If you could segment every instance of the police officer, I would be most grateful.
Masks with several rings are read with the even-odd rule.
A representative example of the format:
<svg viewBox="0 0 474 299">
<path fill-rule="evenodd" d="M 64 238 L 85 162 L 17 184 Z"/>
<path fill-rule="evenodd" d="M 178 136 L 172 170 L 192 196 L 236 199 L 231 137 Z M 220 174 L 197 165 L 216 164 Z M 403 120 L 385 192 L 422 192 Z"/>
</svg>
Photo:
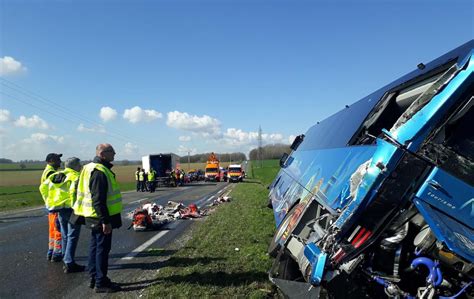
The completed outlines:
<svg viewBox="0 0 474 299">
<path fill-rule="evenodd" d="M 87 227 L 91 228 L 91 240 L 89 250 L 89 262 L 88 266 L 90 278 L 90 287 L 95 289 L 96 293 L 109 293 L 117 291 L 121 289 L 118 285 L 114 283 L 107 277 L 108 267 L 108 260 L 112 242 L 112 230 L 121 227 L 122 197 L 114 174 L 111 169 L 115 154 L 114 148 L 109 144 L 99 144 L 96 148 L 96 156 L 92 162 L 84 166 L 80 175 L 78 188 L 77 199 L 73 207 L 74 213 L 85 217 L 85 223 Z"/>
</svg>

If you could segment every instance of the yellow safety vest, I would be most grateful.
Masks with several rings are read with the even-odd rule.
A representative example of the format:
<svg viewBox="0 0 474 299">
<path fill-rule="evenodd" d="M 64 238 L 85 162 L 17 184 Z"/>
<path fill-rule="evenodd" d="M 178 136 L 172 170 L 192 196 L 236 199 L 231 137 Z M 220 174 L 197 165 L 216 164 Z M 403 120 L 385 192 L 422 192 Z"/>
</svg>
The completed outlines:
<svg viewBox="0 0 474 299">
<path fill-rule="evenodd" d="M 41 179 L 41 183 L 40 181 L 41 185 L 48 177 L 47 174 L 51 172 L 56 172 L 56 171 L 51 165 L 47 164 L 42 174 Z"/>
<path fill-rule="evenodd" d="M 139 181 L 144 181 L 144 174 L 146 174 L 142 171 L 140 171 L 139 174 Z"/>
<path fill-rule="evenodd" d="M 150 171 L 148 174 L 148 181 L 153 181 L 155 180 L 155 176 L 156 172 L 154 171 Z"/>
<path fill-rule="evenodd" d="M 135 178 L 138 182 L 139 178 L 139 171 L 136 171 L 135 174 Z"/>
<path fill-rule="evenodd" d="M 51 175 L 41 184 L 39 188 L 46 206 L 47 210 L 55 210 L 65 208 L 70 208 L 73 206 L 76 196 L 76 187 L 77 181 L 80 173 L 70 168 L 67 168 L 63 171 L 56 172 Z M 65 173 L 66 177 L 63 182 L 59 183 L 53 183 L 52 181 L 54 177 L 61 173 Z"/>
<path fill-rule="evenodd" d="M 121 213 L 122 209 L 122 196 L 115 178 L 115 176 L 110 169 L 101 164 L 91 162 L 84 167 L 80 175 L 77 193 L 77 199 L 73 206 L 74 212 L 77 215 L 92 218 L 98 218 L 97 213 L 93 206 L 90 188 L 90 179 L 92 172 L 96 169 L 102 172 L 106 175 L 108 185 L 106 202 L 108 211 L 110 216 Z"/>
</svg>

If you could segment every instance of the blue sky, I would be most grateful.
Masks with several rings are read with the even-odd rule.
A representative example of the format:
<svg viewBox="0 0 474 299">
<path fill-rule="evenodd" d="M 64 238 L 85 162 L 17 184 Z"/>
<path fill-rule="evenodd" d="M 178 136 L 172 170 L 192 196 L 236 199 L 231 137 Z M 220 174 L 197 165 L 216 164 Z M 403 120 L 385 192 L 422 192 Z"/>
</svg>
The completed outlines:
<svg viewBox="0 0 474 299">
<path fill-rule="evenodd" d="M 0 0 L 0 157 L 14 159 L 43 159 L 48 152 L 57 152 L 86 159 L 93 157 L 95 145 L 102 142 L 112 143 L 118 152 L 117 159 L 139 159 L 141 155 L 162 152 L 187 153 L 248 151 L 257 145 L 257 130 L 262 127 L 264 143 L 288 143 L 296 135 L 305 132 L 310 126 L 410 71 L 420 62 L 428 62 L 474 37 L 474 4 L 471 0 L 331 1 L 216 1 L 99 1 L 44 1 Z"/>
</svg>

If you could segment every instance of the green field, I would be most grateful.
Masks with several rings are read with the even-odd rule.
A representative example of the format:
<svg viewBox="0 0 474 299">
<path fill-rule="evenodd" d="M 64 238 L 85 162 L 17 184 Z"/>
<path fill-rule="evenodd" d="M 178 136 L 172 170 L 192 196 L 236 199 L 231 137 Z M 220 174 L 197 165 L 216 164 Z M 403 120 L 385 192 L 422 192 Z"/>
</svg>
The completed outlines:
<svg viewBox="0 0 474 299">
<path fill-rule="evenodd" d="M 42 164 L 27 164 L 27 169 L 20 169 L 19 164 L 0 164 L 3 169 L 0 169 L 0 211 L 22 208 L 40 206 L 44 204 L 39 192 L 38 188 L 41 175 L 46 164 Z M 122 191 L 135 190 L 135 172 L 138 165 L 117 165 L 112 168 L 116 176 Z M 186 172 L 188 169 L 205 169 L 205 163 L 184 163 L 180 165 Z M 223 167 L 227 167 L 229 163 L 222 163 Z"/>
<path fill-rule="evenodd" d="M 267 298 L 276 296 L 275 289 L 268 279 L 267 272 L 271 266 L 271 260 L 267 253 L 267 248 L 274 231 L 274 221 L 272 211 L 266 207 L 268 194 L 267 186 L 274 178 L 279 169 L 278 161 L 265 161 L 262 168 L 253 168 L 254 177 L 247 179 L 242 183 L 237 184 L 231 195 L 234 201 L 221 205 L 203 222 L 198 223 L 191 240 L 180 250 L 171 257 L 158 272 L 156 279 L 156 284 L 147 290 L 146 297 L 175 298 Z"/>
</svg>

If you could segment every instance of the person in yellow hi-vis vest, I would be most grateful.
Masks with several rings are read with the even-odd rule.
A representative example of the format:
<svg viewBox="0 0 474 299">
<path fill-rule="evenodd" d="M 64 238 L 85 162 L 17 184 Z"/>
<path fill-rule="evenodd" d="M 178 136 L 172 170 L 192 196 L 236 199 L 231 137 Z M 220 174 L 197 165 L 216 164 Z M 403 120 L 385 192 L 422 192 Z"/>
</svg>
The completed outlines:
<svg viewBox="0 0 474 299">
<path fill-rule="evenodd" d="M 155 180 L 156 176 L 156 171 L 152 168 L 151 167 L 147 175 L 148 181 L 148 189 L 150 193 L 155 192 L 156 184 Z"/>
<path fill-rule="evenodd" d="M 57 211 L 47 208 L 47 200 L 43 196 L 48 212 L 49 234 L 47 257 L 47 260 L 54 262 L 59 262 L 62 260 L 61 239 L 60 227 L 58 217 Z M 42 174 L 41 179 L 40 186 L 49 176 L 57 171 L 60 167 L 62 154 L 50 153 L 46 157 L 45 162 L 46 160 L 47 164 Z"/>
<path fill-rule="evenodd" d="M 114 161 L 115 151 L 111 144 L 99 144 L 96 148 L 96 156 L 91 163 L 84 166 L 80 174 L 77 192 L 77 199 L 73 206 L 74 214 L 85 218 L 86 227 L 91 228 L 91 239 L 89 249 L 88 266 L 90 278 L 90 287 L 95 289 L 95 293 L 108 293 L 117 291 L 121 289 L 118 285 L 114 283 L 107 277 L 109 253 L 111 249 L 112 237 L 112 230 L 122 226 L 121 214 L 122 210 L 122 196 L 114 174 L 111 169 L 113 166 L 110 162 Z"/>
<path fill-rule="evenodd" d="M 72 206 L 76 199 L 77 189 L 77 185 L 81 168 L 80 158 L 72 157 L 65 160 L 65 169 L 52 174 L 41 184 L 40 189 L 43 198 L 46 198 L 46 205 L 49 210 L 57 211 L 61 230 L 62 241 L 61 246 L 63 252 L 64 272 L 69 273 L 80 272 L 84 271 L 85 267 L 75 262 L 75 253 L 80 233 L 81 226 L 70 222 L 72 211 Z"/>
</svg>

